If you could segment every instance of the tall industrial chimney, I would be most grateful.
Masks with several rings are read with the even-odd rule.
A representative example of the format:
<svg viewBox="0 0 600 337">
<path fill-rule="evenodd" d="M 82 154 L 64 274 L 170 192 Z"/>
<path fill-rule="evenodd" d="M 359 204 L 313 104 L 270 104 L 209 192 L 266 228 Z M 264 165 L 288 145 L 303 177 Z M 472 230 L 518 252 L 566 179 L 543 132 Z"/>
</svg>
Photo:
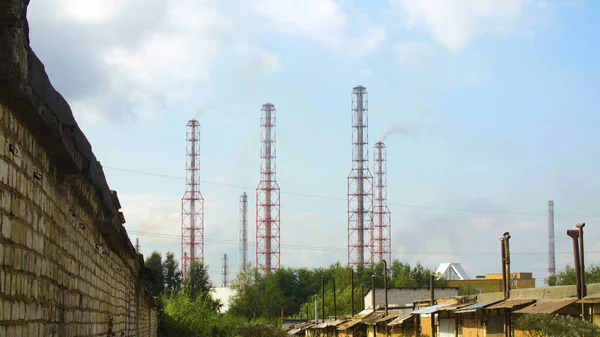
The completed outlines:
<svg viewBox="0 0 600 337">
<path fill-rule="evenodd" d="M 370 172 L 368 162 L 368 96 L 366 88 L 362 86 L 353 87 L 352 95 L 352 169 L 348 178 L 348 261 L 349 266 L 367 264 L 373 261 L 372 251 L 374 242 L 370 239 L 373 233 L 371 210 L 373 197 L 373 178 Z"/>
<path fill-rule="evenodd" d="M 182 236 L 181 241 L 182 255 L 182 271 L 185 276 L 189 273 L 191 265 L 196 262 L 204 263 L 204 200 L 200 191 L 200 123 L 194 119 L 187 122 L 186 143 L 186 190 L 182 200 Z"/>
<path fill-rule="evenodd" d="M 391 263 L 391 215 L 387 203 L 387 156 L 386 147 L 383 142 L 377 142 L 374 147 L 374 192 L 372 213 L 373 227 L 372 245 L 373 249 L 373 263 L 378 263 L 383 260 L 385 260 Z"/>
<path fill-rule="evenodd" d="M 228 258 L 226 252 L 223 256 L 222 265 L 222 287 L 228 287 L 229 284 L 228 279 Z"/>
<path fill-rule="evenodd" d="M 554 230 L 554 201 L 548 201 L 548 272 L 549 276 L 553 276 L 555 273 L 555 253 Z"/>
<path fill-rule="evenodd" d="M 261 156 L 262 160 L 261 171 L 261 180 L 256 190 L 256 268 L 267 274 L 280 268 L 280 189 L 277 183 L 276 178 L 276 110 L 274 105 L 268 102 L 262 106 L 261 113 L 261 124 L 262 128 L 261 137 Z"/>
<path fill-rule="evenodd" d="M 244 191 L 240 198 L 240 236 L 239 240 L 240 248 L 240 272 L 245 268 L 248 263 L 248 242 L 247 219 L 247 195 Z"/>
</svg>

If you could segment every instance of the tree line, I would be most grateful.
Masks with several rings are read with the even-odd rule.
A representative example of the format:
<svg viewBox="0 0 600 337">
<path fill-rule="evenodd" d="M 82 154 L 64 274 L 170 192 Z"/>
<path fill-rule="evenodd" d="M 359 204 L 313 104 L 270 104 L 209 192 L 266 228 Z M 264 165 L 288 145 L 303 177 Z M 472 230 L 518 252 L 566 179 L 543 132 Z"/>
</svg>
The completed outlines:
<svg viewBox="0 0 600 337">
<path fill-rule="evenodd" d="M 334 313 L 334 297 L 333 286 L 335 282 L 335 313 L 340 317 L 358 313 L 362 307 L 362 296 L 367 294 L 373 281 L 378 289 L 384 287 L 384 275 L 387 275 L 387 287 L 415 287 L 428 288 L 433 270 L 418 263 L 414 266 L 395 260 L 387 267 L 382 263 L 354 267 L 354 271 L 350 268 L 337 263 L 325 268 L 281 268 L 266 275 L 249 265 L 245 266 L 232 283 L 235 293 L 229 303 L 229 309 L 227 313 L 218 312 L 223 304 L 213 298 L 211 292 L 214 288 L 210 280 L 207 267 L 201 264 L 192 264 L 188 277 L 184 278 L 174 254 L 167 251 L 164 261 L 159 252 L 154 251 L 145 261 L 145 266 L 154 271 L 156 277 L 152 283 L 148 285 L 153 295 L 159 299 L 162 308 L 160 332 L 165 336 L 284 336 L 278 328 L 282 309 L 286 318 L 314 318 L 316 298 L 318 314 L 321 318 L 321 293 L 323 285 L 325 290 L 325 317 L 331 317 Z M 575 284 L 575 270 L 567 265 L 565 269 L 546 279 L 546 283 L 551 286 Z M 600 266 L 589 266 L 586 270 L 586 283 L 600 283 Z M 435 287 L 443 287 L 448 285 L 445 279 L 436 278 Z M 470 294 L 472 289 L 459 289 L 459 294 Z M 535 319 L 527 324 L 537 324 Z"/>
<path fill-rule="evenodd" d="M 285 317 L 296 318 L 314 316 L 314 299 L 317 298 L 319 315 L 321 317 L 321 298 L 323 283 L 325 290 L 325 317 L 334 316 L 334 300 L 333 286 L 335 282 L 335 311 L 339 316 L 352 314 L 352 298 L 354 298 L 354 314 L 362 308 L 361 289 L 365 289 L 364 296 L 369 291 L 374 280 L 376 288 L 382 288 L 384 284 L 385 266 L 383 262 L 367 266 L 359 265 L 353 273 L 351 268 L 342 265 L 338 262 L 327 268 L 310 269 L 306 268 L 281 268 L 266 275 L 248 266 L 239 274 L 231 286 L 236 292 L 231 301 L 229 311 L 234 315 L 243 317 L 248 320 L 264 319 L 268 321 L 276 320 L 280 317 L 282 308 Z M 430 275 L 434 274 L 433 270 L 418 263 L 414 266 L 394 260 L 387 270 L 387 287 L 429 287 Z M 435 287 L 447 286 L 447 280 L 436 278 Z M 352 279 L 354 279 L 354 297 L 352 293 Z"/>
<path fill-rule="evenodd" d="M 326 268 L 281 268 L 266 275 L 249 265 L 244 267 L 231 284 L 236 294 L 230 299 L 228 312 L 220 314 L 219 310 L 223 304 L 212 297 L 211 292 L 214 288 L 210 280 L 207 267 L 201 264 L 193 264 L 188 276 L 184 278 L 173 253 L 167 252 L 163 261 L 161 254 L 155 251 L 145 260 L 145 265 L 155 273 L 155 280 L 149 286 L 151 293 L 159 299 L 162 310 L 160 330 L 164 336 L 279 336 L 281 332 L 278 328 L 282 309 L 286 318 L 306 318 L 306 312 L 314 313 L 314 298 L 318 297 L 320 317 L 321 292 L 324 281 L 325 287 L 325 316 L 333 316 L 333 282 L 336 286 L 336 310 L 339 315 L 352 315 L 352 278 L 354 282 L 354 313 L 361 309 L 361 287 L 365 289 L 364 296 L 371 287 L 372 279 L 378 288 L 384 287 L 384 263 L 365 266 L 357 266 L 354 271 L 338 262 Z M 418 263 L 414 266 L 394 260 L 387 270 L 387 287 L 429 287 L 429 280 L 434 271 Z M 439 287 L 448 285 L 444 279 L 437 279 L 435 285 Z"/>
</svg>

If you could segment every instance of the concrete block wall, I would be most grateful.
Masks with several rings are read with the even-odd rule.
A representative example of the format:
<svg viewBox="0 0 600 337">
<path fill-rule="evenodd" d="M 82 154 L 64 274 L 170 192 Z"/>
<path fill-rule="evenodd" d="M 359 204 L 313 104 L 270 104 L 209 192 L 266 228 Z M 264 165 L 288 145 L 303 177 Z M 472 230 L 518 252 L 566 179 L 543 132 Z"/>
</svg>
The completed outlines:
<svg viewBox="0 0 600 337">
<path fill-rule="evenodd" d="M 0 4 L 0 286 L 0 336 L 61 336 L 157 336 L 157 302 L 149 293 L 145 285 L 151 276 L 144 266 L 143 257 L 136 253 L 123 225 L 125 221 L 116 192 L 109 190 L 102 168 L 85 136 L 78 126 L 67 102 L 53 87 L 42 64 L 29 45 L 27 14 L 28 0 L 2 0 Z"/>
<path fill-rule="evenodd" d="M 111 331 L 116 336 L 156 336 L 157 311 L 141 280 L 139 259 L 137 255 L 112 250 L 97 227 L 97 214 L 102 212 L 99 200 L 92 185 L 80 176 L 62 176 L 57 174 L 46 153 L 27 129 L 19 121 L 14 111 L 0 104 L 0 217 L 1 221 L 0 258 L 2 266 L 0 270 L 0 336 L 110 336 Z"/>
</svg>

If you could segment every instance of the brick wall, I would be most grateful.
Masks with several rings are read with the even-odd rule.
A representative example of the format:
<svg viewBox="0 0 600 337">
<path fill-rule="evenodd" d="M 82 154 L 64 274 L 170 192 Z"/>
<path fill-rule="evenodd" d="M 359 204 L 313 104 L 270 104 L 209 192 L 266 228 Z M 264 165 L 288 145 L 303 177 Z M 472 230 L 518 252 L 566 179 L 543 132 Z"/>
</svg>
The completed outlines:
<svg viewBox="0 0 600 337">
<path fill-rule="evenodd" d="M 157 303 L 144 286 L 152 275 L 144 266 L 142 256 L 137 254 L 123 226 L 125 221 L 116 192 L 109 189 L 100 164 L 96 159 L 87 140 L 79 128 L 66 101 L 52 86 L 39 59 L 29 47 L 26 0 L 5 0 L 0 3 L 0 314 L 0 336 L 157 336 Z"/>
</svg>

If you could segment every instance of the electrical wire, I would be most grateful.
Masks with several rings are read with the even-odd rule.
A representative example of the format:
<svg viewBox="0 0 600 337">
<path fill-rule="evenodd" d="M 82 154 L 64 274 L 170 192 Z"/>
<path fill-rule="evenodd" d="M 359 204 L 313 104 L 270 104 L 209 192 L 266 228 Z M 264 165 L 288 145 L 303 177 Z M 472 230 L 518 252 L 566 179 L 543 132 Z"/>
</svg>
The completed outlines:
<svg viewBox="0 0 600 337">
<path fill-rule="evenodd" d="M 485 210 L 458 208 L 434 206 L 393 203 L 388 202 L 388 206 L 394 206 L 410 208 L 415 208 L 460 212 L 490 214 L 524 215 L 530 216 L 547 216 L 547 213 L 520 212 Z M 158 177 L 185 181 L 185 178 L 163 174 L 160 174 L 110 166 L 103 166 L 104 168 L 119 171 Z M 280 191 L 281 194 L 297 196 L 309 198 L 314 198 L 330 200 L 347 201 L 347 198 L 335 197 L 287 191 Z M 234 188 L 246 190 L 251 190 L 255 188 L 251 187 L 203 180 L 200 180 L 200 183 L 211 185 Z M 600 218 L 600 215 L 563 214 L 555 214 L 554 217 L 567 217 L 590 218 Z"/>
<path fill-rule="evenodd" d="M 442 256 L 446 255 L 451 256 L 480 255 L 496 255 L 500 253 L 496 252 L 458 252 L 426 251 L 392 251 L 393 254 L 398 255 L 436 256 Z M 346 248 L 340 247 L 325 247 L 319 246 L 297 245 L 282 244 L 281 247 L 293 250 L 310 251 L 339 252 L 347 252 Z M 142 236 L 161 238 L 172 240 L 181 240 L 181 235 L 157 233 L 138 231 L 129 231 L 129 233 Z M 240 242 L 233 240 L 229 240 L 205 238 L 203 242 L 234 245 L 238 245 Z M 546 255 L 548 252 L 518 252 L 513 250 L 510 255 Z M 600 253 L 599 249 L 591 251 L 586 251 L 585 254 L 595 254 Z M 567 255 L 572 254 L 572 252 L 556 252 L 557 255 Z M 248 241 L 248 244 L 254 244 L 255 242 Z"/>
</svg>

